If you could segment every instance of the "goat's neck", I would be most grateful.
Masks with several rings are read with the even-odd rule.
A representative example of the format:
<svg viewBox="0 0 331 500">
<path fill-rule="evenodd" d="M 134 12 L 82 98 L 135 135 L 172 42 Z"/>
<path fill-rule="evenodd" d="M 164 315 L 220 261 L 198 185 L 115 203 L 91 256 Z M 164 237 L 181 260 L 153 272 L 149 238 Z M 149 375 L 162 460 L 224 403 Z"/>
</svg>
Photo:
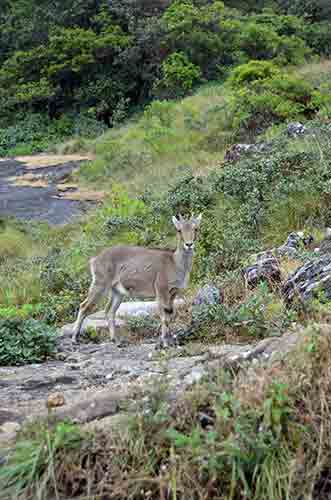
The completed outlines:
<svg viewBox="0 0 331 500">
<path fill-rule="evenodd" d="M 174 258 L 177 270 L 187 273 L 191 273 L 190 272 L 192 268 L 193 259 L 193 255 L 194 251 L 190 252 L 185 251 L 182 243 L 179 239 L 177 242 L 177 247 L 174 253 Z"/>
</svg>

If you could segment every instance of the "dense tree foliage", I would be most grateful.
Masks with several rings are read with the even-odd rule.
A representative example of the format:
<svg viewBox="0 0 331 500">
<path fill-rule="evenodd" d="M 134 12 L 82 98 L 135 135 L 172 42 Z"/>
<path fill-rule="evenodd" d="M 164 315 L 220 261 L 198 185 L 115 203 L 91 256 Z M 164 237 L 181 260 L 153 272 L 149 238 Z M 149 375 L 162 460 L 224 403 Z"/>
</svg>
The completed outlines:
<svg viewBox="0 0 331 500">
<path fill-rule="evenodd" d="M 171 97 L 188 92 L 199 82 L 223 77 L 232 66 L 254 60 L 269 59 L 278 64 L 301 63 L 312 51 L 327 55 L 331 53 L 331 31 L 326 21 L 331 15 L 331 8 L 326 0 L 311 0 L 288 2 L 284 0 L 267 1 L 255 0 L 248 2 L 207 0 L 51 0 L 3 0 L 0 15 L 0 115 L 3 128 L 31 113 L 48 114 L 50 119 L 58 118 L 65 112 L 79 112 L 84 110 L 109 126 L 130 107 L 139 105 L 156 96 Z M 275 10 L 265 10 L 272 5 Z M 238 6 L 242 11 L 232 9 Z"/>
</svg>

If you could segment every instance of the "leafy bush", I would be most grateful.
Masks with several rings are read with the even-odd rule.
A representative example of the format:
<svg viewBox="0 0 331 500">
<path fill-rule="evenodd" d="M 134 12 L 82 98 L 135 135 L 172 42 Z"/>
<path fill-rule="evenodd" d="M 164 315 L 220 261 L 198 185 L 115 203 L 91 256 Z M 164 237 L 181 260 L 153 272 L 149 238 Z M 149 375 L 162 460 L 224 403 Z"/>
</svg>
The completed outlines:
<svg viewBox="0 0 331 500">
<path fill-rule="evenodd" d="M 225 34 L 222 30 L 222 24 L 224 17 L 224 4 L 220 1 L 215 1 L 211 3 L 204 2 L 199 4 L 197 2 L 190 0 L 181 1 L 175 0 L 167 8 L 161 19 L 165 31 L 164 38 L 165 44 L 171 53 L 182 53 L 190 61 L 200 69 L 204 77 L 209 79 L 217 77 L 218 67 L 221 63 L 225 49 L 224 45 Z M 225 58 L 231 59 L 233 48 L 231 48 Z"/>
<path fill-rule="evenodd" d="M 31 113 L 29 114 L 18 114 L 15 124 L 0 129 L 0 156 L 11 156 L 29 154 L 45 151 L 51 146 L 68 138 L 74 135 L 81 135 L 84 137 L 93 138 L 100 134 L 106 127 L 99 123 L 94 118 L 87 114 L 75 115 L 70 114 L 61 116 L 58 120 L 49 120 L 45 115 L 38 113 Z"/>
<path fill-rule="evenodd" d="M 240 88 L 232 97 L 230 105 L 233 111 L 233 119 L 232 126 L 235 130 L 250 131 L 254 134 L 262 131 L 272 124 L 302 116 L 311 116 L 317 109 L 317 96 L 322 95 L 313 89 L 312 85 L 294 76 L 279 71 L 271 65 L 264 62 L 260 63 L 252 62 L 235 69 L 231 80 Z M 250 81 L 249 87 L 242 87 L 246 81 Z"/>
<path fill-rule="evenodd" d="M 175 52 L 168 57 L 162 64 L 163 78 L 156 87 L 164 87 L 171 97 L 184 95 L 193 88 L 194 85 L 201 80 L 201 71 L 199 67 L 191 62 L 189 60 L 186 55 L 180 52 Z"/>
<path fill-rule="evenodd" d="M 35 363 L 40 362 L 52 354 L 55 350 L 56 330 L 45 323 L 34 319 L 22 319 L 16 318 L 14 319 L 0 319 L 0 365 L 17 365 L 27 363 Z"/>
<path fill-rule="evenodd" d="M 237 67 L 232 73 L 229 81 L 231 85 L 242 86 L 248 84 L 257 80 L 264 80 L 276 77 L 280 75 L 280 69 L 273 62 L 252 60 L 248 63 Z"/>
<path fill-rule="evenodd" d="M 277 34 L 277 27 L 273 26 L 269 23 L 263 24 L 252 21 L 247 22 L 249 23 L 243 24 L 240 39 L 241 45 L 241 49 L 250 59 L 274 59 L 283 64 L 299 64 L 304 62 L 305 58 L 309 55 L 309 51 L 302 39 L 298 37 L 281 35 Z"/>
<path fill-rule="evenodd" d="M 277 34 L 267 26 L 251 22 L 244 26 L 243 27 L 243 31 L 241 35 L 241 47 L 251 59 L 271 59 L 275 57 L 277 53 L 279 38 Z"/>
<path fill-rule="evenodd" d="M 304 30 L 303 35 L 307 44 L 313 49 L 313 51 L 327 58 L 331 56 L 331 24 L 329 20 L 328 22 L 324 22 L 311 24 L 306 25 Z"/>
<path fill-rule="evenodd" d="M 25 319 L 32 317 L 38 317 L 42 309 L 42 304 L 25 304 L 20 307 L 11 306 L 5 307 L 0 307 L 0 319 L 12 319 L 16 318 Z"/>
<path fill-rule="evenodd" d="M 168 208 L 169 213 L 176 214 L 189 215 L 193 212 L 197 213 L 209 207 L 214 202 L 214 194 L 211 186 L 205 178 L 201 177 L 196 177 L 189 172 L 177 180 L 172 186 L 170 185 L 168 192 L 164 195 L 164 200 L 161 207 Z"/>
<path fill-rule="evenodd" d="M 281 299 L 276 292 L 271 292 L 265 284 L 261 284 L 255 292 L 248 294 L 240 300 L 234 305 L 223 304 L 211 306 L 202 306 L 194 307 L 192 311 L 192 322 L 189 339 L 200 339 L 205 338 L 208 342 L 220 336 L 231 342 L 233 337 L 250 340 L 252 338 L 262 338 L 280 335 L 286 331 L 286 330 L 297 317 L 296 313 L 287 309 L 285 304 Z"/>
</svg>

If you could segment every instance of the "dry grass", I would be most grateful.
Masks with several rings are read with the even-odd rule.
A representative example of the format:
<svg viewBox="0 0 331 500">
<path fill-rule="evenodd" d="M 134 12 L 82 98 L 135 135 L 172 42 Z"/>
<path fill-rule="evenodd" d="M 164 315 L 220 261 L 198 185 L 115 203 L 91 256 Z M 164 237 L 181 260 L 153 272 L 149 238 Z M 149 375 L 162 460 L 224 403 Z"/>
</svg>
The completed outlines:
<svg viewBox="0 0 331 500">
<path fill-rule="evenodd" d="M 19 156 L 14 159 L 25 164 L 26 168 L 29 169 L 45 168 L 51 166 L 55 166 L 64 164 L 70 162 L 75 161 L 79 161 L 92 160 L 94 155 L 88 154 L 85 155 L 79 154 L 57 155 L 53 154 L 37 154 L 39 155 L 27 156 Z M 0 161 L 4 161 L 9 160 L 5 158 L 0 160 Z"/>
<path fill-rule="evenodd" d="M 192 388 L 171 404 L 162 386 L 155 387 L 148 404 L 147 397 L 135 416 L 124 422 L 125 427 L 118 422 L 105 432 L 99 425 L 90 436 L 82 436 L 76 449 L 65 443 L 46 461 L 48 465 L 33 484 L 29 484 L 20 500 L 36 498 L 43 500 L 55 497 L 59 499 L 84 498 L 104 498 L 108 500 L 158 500 L 162 499 L 193 500 L 265 499 L 276 500 L 307 498 L 315 500 L 326 500 L 330 492 L 331 468 L 331 345 L 330 327 L 321 327 L 302 331 L 302 341 L 287 358 L 266 366 L 259 365 L 240 370 L 236 375 L 223 371 L 211 373 L 208 379 Z M 50 443 L 54 440 L 50 433 Z"/>
<path fill-rule="evenodd" d="M 23 187 L 41 187 L 43 188 L 48 187 L 49 184 L 47 180 L 45 179 L 40 178 L 40 177 L 33 174 L 24 174 L 26 175 L 10 177 L 8 180 L 13 184 L 13 185 Z"/>
<path fill-rule="evenodd" d="M 69 191 L 69 189 L 72 189 L 72 185 L 61 184 L 57 186 L 60 192 L 58 195 L 54 195 L 53 197 L 58 198 L 69 200 L 78 201 L 89 201 L 101 203 L 105 198 L 107 194 L 103 191 L 95 191 L 87 189 L 82 188 L 78 188 L 74 191 Z"/>
<path fill-rule="evenodd" d="M 289 275 L 296 271 L 302 264 L 300 260 L 288 257 L 285 257 L 280 260 L 281 273 L 284 281 L 289 277 Z"/>
<path fill-rule="evenodd" d="M 316 87 L 324 83 L 329 83 L 331 74 L 331 60 L 327 59 L 322 60 L 317 62 L 311 63 L 306 64 L 297 70 L 298 75 L 302 77 L 305 80 L 311 83 Z"/>
</svg>

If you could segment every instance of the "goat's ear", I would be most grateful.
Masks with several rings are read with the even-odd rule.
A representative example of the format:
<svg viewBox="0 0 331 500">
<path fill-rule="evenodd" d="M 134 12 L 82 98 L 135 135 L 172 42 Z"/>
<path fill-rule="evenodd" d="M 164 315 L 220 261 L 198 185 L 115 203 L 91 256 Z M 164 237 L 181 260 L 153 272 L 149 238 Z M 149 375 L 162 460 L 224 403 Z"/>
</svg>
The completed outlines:
<svg viewBox="0 0 331 500">
<path fill-rule="evenodd" d="M 181 228 L 181 223 L 174 215 L 172 218 L 172 221 L 177 230 L 180 230 Z"/>
<path fill-rule="evenodd" d="M 202 219 L 202 215 L 201 213 L 196 217 L 192 217 L 192 222 L 196 228 L 199 227 L 200 224 Z"/>
</svg>

